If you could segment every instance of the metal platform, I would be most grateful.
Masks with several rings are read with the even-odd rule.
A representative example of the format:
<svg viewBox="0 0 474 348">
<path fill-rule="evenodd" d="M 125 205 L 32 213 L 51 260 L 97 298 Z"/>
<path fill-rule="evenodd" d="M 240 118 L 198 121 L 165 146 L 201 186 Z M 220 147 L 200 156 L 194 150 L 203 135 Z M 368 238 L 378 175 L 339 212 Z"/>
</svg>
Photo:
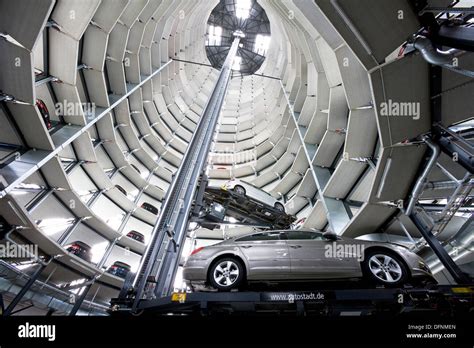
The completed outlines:
<svg viewBox="0 0 474 348">
<path fill-rule="evenodd" d="M 337 317 L 342 316 L 369 316 L 380 315 L 395 316 L 422 313 L 425 317 L 431 313 L 444 316 L 461 315 L 474 316 L 474 286 L 460 286 L 432 286 L 428 288 L 409 288 L 319 289 L 300 291 L 273 292 L 269 291 L 235 292 L 211 292 L 175 293 L 170 296 L 153 300 L 140 301 L 136 315 L 184 315 L 205 316 L 218 314 L 239 315 L 275 315 Z M 113 299 L 110 314 L 115 315 L 127 315 L 131 314 L 129 303 L 125 300 Z"/>
</svg>

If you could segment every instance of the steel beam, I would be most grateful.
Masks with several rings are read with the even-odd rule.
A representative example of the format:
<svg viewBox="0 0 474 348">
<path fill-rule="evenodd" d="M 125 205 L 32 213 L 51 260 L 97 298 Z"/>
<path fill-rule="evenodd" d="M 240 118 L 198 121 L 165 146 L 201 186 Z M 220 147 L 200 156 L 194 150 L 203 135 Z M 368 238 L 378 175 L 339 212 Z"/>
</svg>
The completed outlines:
<svg viewBox="0 0 474 348">
<path fill-rule="evenodd" d="M 73 307 L 69 313 L 68 315 L 71 316 L 75 316 L 77 312 L 80 308 L 86 297 L 90 289 L 94 283 L 94 281 L 91 282 L 91 283 L 87 285 L 80 296 L 75 302 Z"/>
<path fill-rule="evenodd" d="M 458 26 L 442 26 L 436 34 L 432 36 L 433 42 L 439 45 L 444 46 L 455 48 L 462 50 L 474 52 L 474 27 Z"/>
<path fill-rule="evenodd" d="M 471 173 L 474 173 L 474 160 L 473 145 L 467 141 L 462 137 L 449 129 L 442 126 L 439 124 L 433 127 L 434 136 L 433 140 L 435 141 L 442 151 Z"/>
<path fill-rule="evenodd" d="M 293 120 L 303 148 L 310 167 L 310 171 L 316 184 L 320 199 L 325 209 L 328 222 L 332 231 L 337 234 L 341 234 L 346 225 L 350 222 L 351 218 L 345 206 L 343 201 L 324 196 L 323 193 L 324 189 L 330 178 L 331 174 L 327 168 L 323 168 L 314 164 L 312 156 L 310 156 L 307 145 L 304 140 L 304 137 L 298 124 L 297 118 L 295 114 L 290 100 L 288 94 L 282 81 L 280 80 L 281 88 L 284 94 Z"/>
<path fill-rule="evenodd" d="M 39 266 L 37 270 L 31 275 L 28 281 L 17 294 L 14 298 L 10 303 L 3 314 L 3 316 L 7 316 L 11 315 L 14 309 L 38 278 L 47 265 L 45 264 L 39 264 Z"/>
</svg>

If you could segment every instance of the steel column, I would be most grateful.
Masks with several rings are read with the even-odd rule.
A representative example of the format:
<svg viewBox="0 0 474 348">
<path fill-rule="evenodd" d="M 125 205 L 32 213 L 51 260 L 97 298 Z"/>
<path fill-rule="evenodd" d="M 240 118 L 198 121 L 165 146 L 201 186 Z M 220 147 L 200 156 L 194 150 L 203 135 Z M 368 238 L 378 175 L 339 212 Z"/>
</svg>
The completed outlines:
<svg viewBox="0 0 474 348">
<path fill-rule="evenodd" d="M 198 182 L 202 174 L 205 165 L 219 115 L 226 95 L 229 82 L 231 77 L 232 65 L 240 43 L 240 38 L 236 36 L 213 90 L 186 151 L 181 164 L 166 195 L 160 216 L 152 232 L 152 237 L 141 263 L 134 284 L 136 292 L 133 308 L 135 310 L 146 291 L 147 298 L 166 296 L 171 289 L 173 280 L 178 266 L 178 262 L 182 245 L 184 243 L 190 210 L 196 194 Z"/>
</svg>

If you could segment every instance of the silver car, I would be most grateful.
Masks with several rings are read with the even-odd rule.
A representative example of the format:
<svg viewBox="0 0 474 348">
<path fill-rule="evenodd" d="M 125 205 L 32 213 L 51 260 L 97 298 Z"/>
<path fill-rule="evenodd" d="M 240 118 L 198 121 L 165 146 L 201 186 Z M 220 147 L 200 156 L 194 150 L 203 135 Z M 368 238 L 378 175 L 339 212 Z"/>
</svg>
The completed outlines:
<svg viewBox="0 0 474 348">
<path fill-rule="evenodd" d="M 268 193 L 260 188 L 254 185 L 244 181 L 240 180 L 230 180 L 220 186 L 220 189 L 225 190 L 231 190 L 237 194 L 241 196 L 246 197 L 252 199 L 269 206 L 273 207 L 281 212 L 285 212 L 285 208 L 284 205 Z"/>
<path fill-rule="evenodd" d="M 364 278 L 371 282 L 388 286 L 399 286 L 416 278 L 433 281 L 432 274 L 425 262 L 417 255 L 403 247 L 392 244 L 342 238 L 330 232 L 325 233 L 301 230 L 261 232 L 238 237 L 210 246 L 196 249 L 185 262 L 183 277 L 192 287 L 210 286 L 222 291 L 227 291 L 238 287 L 245 282 L 258 281 L 289 281 L 331 279 Z"/>
</svg>

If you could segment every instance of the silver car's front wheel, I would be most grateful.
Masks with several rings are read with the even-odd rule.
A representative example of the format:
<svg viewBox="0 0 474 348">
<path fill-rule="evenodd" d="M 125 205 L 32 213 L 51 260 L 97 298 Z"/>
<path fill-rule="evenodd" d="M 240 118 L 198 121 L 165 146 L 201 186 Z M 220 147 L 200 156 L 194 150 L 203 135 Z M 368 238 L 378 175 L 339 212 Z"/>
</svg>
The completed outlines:
<svg viewBox="0 0 474 348">
<path fill-rule="evenodd" d="M 237 287 L 240 283 L 243 277 L 243 269 L 240 262 L 235 259 L 231 258 L 226 258 L 216 262 L 211 268 L 210 273 L 210 282 L 213 286 L 219 290 L 229 290 Z"/>
<path fill-rule="evenodd" d="M 384 282 L 391 283 L 396 283 L 402 278 L 403 272 L 399 262 L 390 256 L 382 254 L 374 254 L 369 259 L 369 268 L 372 274 L 377 278 Z"/>
<path fill-rule="evenodd" d="M 392 253 L 379 251 L 377 252 L 373 252 L 366 255 L 366 259 L 363 266 L 365 275 L 371 280 L 377 283 L 389 286 L 397 286 L 405 283 L 408 277 L 408 272 L 404 264 Z"/>
</svg>

